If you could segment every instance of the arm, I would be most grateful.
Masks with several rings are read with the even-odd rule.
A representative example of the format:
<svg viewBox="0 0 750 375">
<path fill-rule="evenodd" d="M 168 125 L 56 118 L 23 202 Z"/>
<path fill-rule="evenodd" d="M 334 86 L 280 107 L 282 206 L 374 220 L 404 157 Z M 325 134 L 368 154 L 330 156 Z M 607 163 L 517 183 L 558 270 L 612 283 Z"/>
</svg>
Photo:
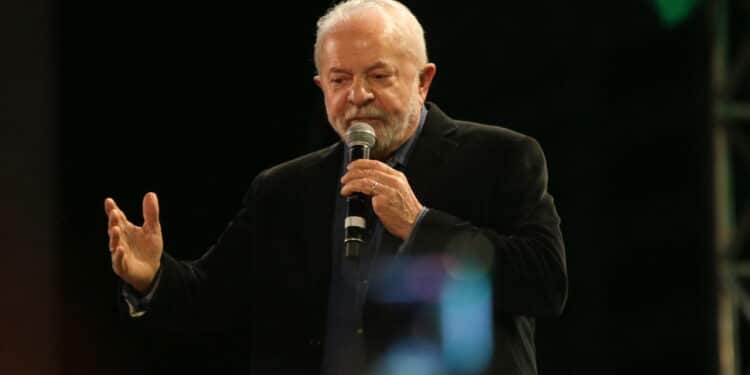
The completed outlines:
<svg viewBox="0 0 750 375">
<path fill-rule="evenodd" d="M 547 176 L 546 163 L 540 146 L 533 138 L 525 137 L 515 142 L 507 154 L 509 168 L 502 174 L 494 177 L 495 186 L 487 204 L 491 206 L 492 216 L 487 223 L 480 226 L 436 208 L 430 208 L 418 222 L 417 218 L 423 207 L 418 201 L 403 173 L 392 169 L 385 164 L 372 160 L 359 160 L 350 164 L 348 173 L 342 178 L 342 194 L 346 196 L 355 191 L 373 196 L 373 208 L 387 230 L 395 236 L 408 241 L 411 254 L 438 253 L 454 255 L 459 259 L 471 258 L 490 265 L 496 309 L 520 315 L 543 316 L 561 314 L 567 297 L 567 276 L 564 247 L 559 226 L 560 220 L 551 197 L 547 192 Z"/>
<path fill-rule="evenodd" d="M 239 295 L 232 295 L 233 289 L 239 281 L 248 275 L 249 261 L 249 252 L 252 247 L 253 209 L 258 182 L 254 182 L 252 187 L 245 197 L 243 207 L 230 223 L 214 245 L 200 258 L 191 262 L 179 261 L 161 250 L 161 246 L 149 252 L 159 253 L 158 266 L 153 276 L 147 274 L 150 281 L 145 288 L 139 287 L 140 283 L 133 281 L 132 273 L 134 268 L 128 260 L 137 259 L 135 254 L 146 252 L 148 248 L 137 240 L 146 226 L 145 222 L 143 228 L 130 225 L 133 230 L 127 235 L 119 236 L 113 240 L 125 255 L 129 249 L 131 256 L 123 255 L 124 265 L 120 266 L 116 262 L 119 258 L 113 255 L 113 269 L 126 285 L 124 291 L 129 302 L 146 302 L 146 306 L 138 306 L 143 310 L 130 316 L 136 316 L 155 326 L 179 330 L 196 328 L 212 330 L 232 321 L 227 315 L 238 313 L 246 306 L 241 302 L 237 303 Z M 123 308 L 130 310 L 123 297 Z M 113 205 L 115 201 L 109 200 L 104 205 Z M 147 210 L 144 202 L 144 217 Z M 146 298 L 132 298 L 146 295 Z"/>
<path fill-rule="evenodd" d="M 491 262 L 494 303 L 499 310 L 521 315 L 538 316 L 558 315 L 562 313 L 567 297 L 567 275 L 564 246 L 559 224 L 560 220 L 552 198 L 547 191 L 547 172 L 545 159 L 538 143 L 527 136 L 511 154 L 514 158 L 511 163 L 518 168 L 509 176 L 499 176 L 494 191 L 492 207 L 495 216 L 490 225 L 481 227 L 442 211 L 430 209 L 422 220 L 413 240 L 413 249 L 438 249 L 442 252 Z"/>
</svg>

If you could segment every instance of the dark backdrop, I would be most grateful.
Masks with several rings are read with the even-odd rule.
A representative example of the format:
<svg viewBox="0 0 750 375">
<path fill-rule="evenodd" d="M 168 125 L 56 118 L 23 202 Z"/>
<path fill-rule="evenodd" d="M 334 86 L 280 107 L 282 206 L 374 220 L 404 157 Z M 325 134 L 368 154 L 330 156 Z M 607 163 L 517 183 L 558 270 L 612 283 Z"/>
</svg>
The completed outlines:
<svg viewBox="0 0 750 375">
<path fill-rule="evenodd" d="M 159 193 L 167 251 L 180 258 L 193 258 L 207 248 L 233 215 L 248 184 L 259 170 L 331 142 L 334 136 L 325 121 L 321 95 L 311 81 L 315 70 L 311 61 L 315 21 L 329 5 L 329 1 L 252 5 L 227 4 L 68 2 L 15 0 L 0 20 L 16 21 L 3 37 L 9 41 L 11 59 L 3 62 L 2 118 L 3 172 L 10 171 L 2 190 L 8 238 L 35 248 L 32 257 L 23 245 L 9 246 L 0 269 L 15 292 L 2 295 L 2 303 L 37 301 L 1 311 L 3 321 L 39 320 L 25 329 L 11 322 L 9 339 L 0 348 L 0 365 L 21 373 L 120 374 L 163 371 L 216 373 L 241 366 L 246 344 L 232 335 L 183 336 L 143 330 L 119 320 L 115 309 L 116 281 L 109 264 L 103 198 L 113 195 L 132 218 L 139 218 L 141 196 L 149 190 Z M 713 290 L 708 207 L 708 34 L 704 4 L 699 6 L 683 22 L 667 27 L 648 0 L 567 2 L 453 2 L 407 1 L 424 25 L 431 59 L 439 68 L 429 97 L 453 117 L 506 126 L 538 138 L 549 162 L 550 188 L 562 217 L 568 253 L 571 298 L 562 319 L 541 319 L 538 330 L 539 367 L 542 374 L 712 373 L 716 366 L 713 324 Z M 35 86 L 18 77 L 21 67 L 37 78 Z M 16 337 L 32 338 L 36 345 L 10 344 Z M 10 129 L 27 129 L 26 137 L 9 137 Z"/>
</svg>

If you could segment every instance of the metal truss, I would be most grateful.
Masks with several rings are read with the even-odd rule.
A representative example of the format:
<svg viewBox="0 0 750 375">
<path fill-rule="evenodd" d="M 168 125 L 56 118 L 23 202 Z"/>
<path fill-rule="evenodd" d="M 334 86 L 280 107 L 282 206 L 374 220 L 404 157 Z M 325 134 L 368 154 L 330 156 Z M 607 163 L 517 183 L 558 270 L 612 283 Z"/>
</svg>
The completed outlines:
<svg viewBox="0 0 750 375">
<path fill-rule="evenodd" d="M 709 7 L 711 46 L 711 124 L 713 176 L 712 194 L 713 206 L 713 245 L 716 257 L 717 294 L 716 316 L 718 367 L 719 375 L 738 375 L 743 373 L 742 346 L 748 346 L 750 338 L 741 325 L 750 323 L 750 223 L 750 191 L 740 183 L 750 181 L 750 106 L 750 0 L 711 0 Z M 744 374 L 750 374 L 750 369 L 746 368 Z M 750 353 L 750 347 L 743 350 Z"/>
</svg>

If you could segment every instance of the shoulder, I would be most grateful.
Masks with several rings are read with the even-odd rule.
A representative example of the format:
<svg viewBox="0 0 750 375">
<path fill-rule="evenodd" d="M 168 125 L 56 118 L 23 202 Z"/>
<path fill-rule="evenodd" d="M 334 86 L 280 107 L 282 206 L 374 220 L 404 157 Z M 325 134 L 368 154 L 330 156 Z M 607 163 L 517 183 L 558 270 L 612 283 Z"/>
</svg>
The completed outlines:
<svg viewBox="0 0 750 375">
<path fill-rule="evenodd" d="M 243 198 L 245 205 L 267 200 L 274 201 L 278 199 L 284 200 L 297 195 L 305 189 L 319 184 L 320 176 L 331 175 L 335 174 L 336 168 L 340 166 L 342 146 L 340 142 L 330 146 L 295 158 L 278 164 L 263 170 L 254 177 L 250 187 L 246 192 Z"/>
<path fill-rule="evenodd" d="M 525 176 L 534 176 L 541 172 L 546 174 L 546 159 L 541 146 L 537 140 L 531 136 L 501 126 L 481 124 L 472 122 L 458 121 L 457 137 L 462 138 L 459 143 L 473 155 L 496 165 L 500 165 L 504 171 L 511 171 L 510 175 L 513 175 L 512 171 Z"/>
<path fill-rule="evenodd" d="M 267 187 L 284 186 L 290 183 L 299 183 L 310 177 L 314 178 L 325 170 L 331 169 L 339 165 L 341 160 L 342 144 L 339 141 L 325 148 L 317 150 L 278 164 L 261 171 L 255 178 L 254 184 L 262 184 Z"/>
<path fill-rule="evenodd" d="M 444 112 L 434 103 L 428 102 L 427 106 L 429 110 L 426 123 L 430 133 L 442 135 L 454 138 L 459 141 L 475 141 L 481 143 L 489 142 L 516 143 L 524 142 L 526 138 L 531 138 L 520 132 L 513 130 L 500 124 L 488 124 L 452 118 Z"/>
<path fill-rule="evenodd" d="M 541 147 L 536 139 L 528 135 L 500 124 L 488 124 L 451 118 L 435 105 L 430 102 L 428 118 L 434 129 L 438 129 L 434 134 L 438 134 L 456 143 L 459 148 L 468 151 L 487 153 L 497 156 L 503 156 L 507 157 L 513 155 L 517 157 L 530 154 L 541 156 Z"/>
<path fill-rule="evenodd" d="M 500 125 L 486 124 L 461 120 L 455 120 L 457 131 L 457 137 L 466 140 L 481 143 L 502 143 L 513 144 L 527 142 L 531 137 L 518 131 Z"/>
</svg>

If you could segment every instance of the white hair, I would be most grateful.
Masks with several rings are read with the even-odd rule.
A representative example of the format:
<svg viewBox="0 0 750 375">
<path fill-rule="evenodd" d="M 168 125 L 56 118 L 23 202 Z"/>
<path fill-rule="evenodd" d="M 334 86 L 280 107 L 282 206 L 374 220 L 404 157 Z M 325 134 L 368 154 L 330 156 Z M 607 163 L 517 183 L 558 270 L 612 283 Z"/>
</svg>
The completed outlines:
<svg viewBox="0 0 750 375">
<path fill-rule="evenodd" d="M 426 45 L 423 28 L 412 12 L 403 4 L 394 0 L 346 0 L 329 9 L 317 22 L 316 42 L 314 48 L 314 60 L 316 69 L 320 69 L 320 51 L 322 39 L 328 31 L 341 22 L 349 21 L 355 13 L 367 9 L 375 9 L 386 15 L 384 19 L 385 25 L 385 34 L 391 38 L 396 43 L 400 44 L 405 51 L 413 56 L 419 64 L 427 64 L 427 56 Z"/>
</svg>

